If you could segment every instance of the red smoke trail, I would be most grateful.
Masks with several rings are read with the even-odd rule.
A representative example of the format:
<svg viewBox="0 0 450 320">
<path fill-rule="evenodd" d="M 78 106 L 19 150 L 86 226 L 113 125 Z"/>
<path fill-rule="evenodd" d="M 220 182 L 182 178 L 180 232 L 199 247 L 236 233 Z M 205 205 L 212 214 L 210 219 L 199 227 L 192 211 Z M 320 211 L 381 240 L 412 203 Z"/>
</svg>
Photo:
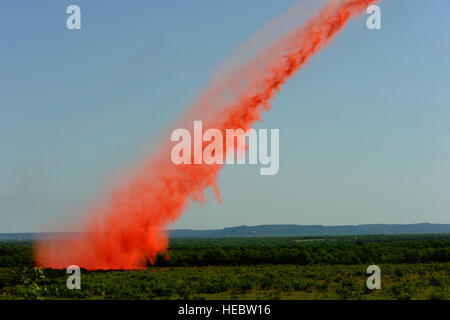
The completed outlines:
<svg viewBox="0 0 450 320">
<path fill-rule="evenodd" d="M 170 149 L 166 146 L 146 165 L 138 171 L 133 179 L 118 189 L 112 196 L 108 206 L 92 211 L 83 235 L 78 238 L 71 238 L 55 241 L 42 241 L 38 243 L 36 254 L 37 264 L 44 267 L 61 268 L 74 264 L 87 269 L 126 269 L 145 268 L 147 260 L 154 261 L 155 256 L 167 248 L 168 240 L 165 229 L 168 224 L 176 220 L 187 206 L 188 200 L 203 201 L 205 188 L 212 187 L 220 200 L 217 184 L 218 171 L 223 167 L 219 165 L 173 165 L 170 159 Z M 269 101 L 280 88 L 282 84 L 304 65 L 310 57 L 330 42 L 336 33 L 340 31 L 351 17 L 361 13 L 371 4 L 378 2 L 377 0 L 342 0 L 330 2 L 302 27 L 289 33 L 249 61 L 246 65 L 219 79 L 215 79 L 209 88 L 205 91 L 183 119 L 186 128 L 192 128 L 192 119 L 203 120 L 204 130 L 211 127 L 220 129 L 225 137 L 225 129 L 249 129 L 256 121 L 261 120 L 261 113 L 270 109 Z M 212 111 L 211 107 L 218 108 L 220 111 Z"/>
</svg>

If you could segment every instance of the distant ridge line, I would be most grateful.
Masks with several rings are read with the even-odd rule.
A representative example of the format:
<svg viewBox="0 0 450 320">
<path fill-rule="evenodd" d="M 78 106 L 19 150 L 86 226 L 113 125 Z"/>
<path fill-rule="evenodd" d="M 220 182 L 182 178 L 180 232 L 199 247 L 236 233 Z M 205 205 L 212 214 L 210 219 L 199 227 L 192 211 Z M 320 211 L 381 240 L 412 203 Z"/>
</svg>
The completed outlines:
<svg viewBox="0 0 450 320">
<path fill-rule="evenodd" d="M 384 235 L 407 234 L 423 234 L 450 233 L 450 224 L 416 223 L 418 224 L 371 224 L 351 225 L 333 226 L 284 224 L 272 225 L 244 226 L 229 227 L 221 229 L 202 230 L 182 229 L 168 230 L 170 238 L 218 238 L 241 237 L 271 237 L 294 236 L 316 236 L 361 235 Z M 45 238 L 59 238 L 68 233 L 0 233 L 0 240 L 33 240 Z M 76 237 L 81 233 L 72 233 Z"/>
<path fill-rule="evenodd" d="M 274 225 L 242 226 L 232 227 L 216 230 L 201 230 L 179 229 L 169 231 L 170 238 L 199 238 L 210 237 L 214 238 L 229 237 L 260 237 L 283 236 L 306 236 L 361 235 L 373 235 L 412 234 L 450 233 L 450 224 L 416 223 L 418 224 L 373 224 L 351 225 L 334 226 L 312 225 L 298 225 L 292 224 Z"/>
</svg>

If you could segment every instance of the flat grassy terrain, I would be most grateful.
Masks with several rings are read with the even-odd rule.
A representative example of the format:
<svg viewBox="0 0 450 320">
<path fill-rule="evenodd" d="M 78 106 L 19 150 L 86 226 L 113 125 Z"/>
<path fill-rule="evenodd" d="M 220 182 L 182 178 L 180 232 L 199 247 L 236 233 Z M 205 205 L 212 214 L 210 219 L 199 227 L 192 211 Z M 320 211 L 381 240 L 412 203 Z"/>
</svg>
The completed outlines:
<svg viewBox="0 0 450 320">
<path fill-rule="evenodd" d="M 0 299 L 435 299 L 450 300 L 450 235 L 415 235 L 411 236 L 382 236 L 299 238 L 183 239 L 173 241 L 168 251 L 169 260 L 161 255 L 154 265 L 149 264 L 145 270 L 127 271 L 82 271 L 81 290 L 69 290 L 66 286 L 67 275 L 65 270 L 40 269 L 33 266 L 32 244 L 28 242 L 16 242 L 0 243 Z M 381 290 L 368 290 L 366 286 L 366 269 L 371 263 L 381 267 Z"/>
</svg>

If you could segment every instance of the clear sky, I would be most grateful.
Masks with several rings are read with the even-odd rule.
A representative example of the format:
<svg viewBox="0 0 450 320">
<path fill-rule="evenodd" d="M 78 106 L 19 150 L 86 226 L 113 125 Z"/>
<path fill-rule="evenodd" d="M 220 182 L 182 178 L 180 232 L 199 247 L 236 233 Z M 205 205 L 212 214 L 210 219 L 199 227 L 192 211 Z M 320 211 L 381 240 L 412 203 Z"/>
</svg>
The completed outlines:
<svg viewBox="0 0 450 320">
<path fill-rule="evenodd" d="M 43 231 L 83 212 L 101 192 L 144 153 L 150 153 L 160 135 L 201 91 L 208 81 L 212 71 L 238 46 L 269 21 L 285 12 L 299 1 L 287 0 L 87 1 L 33 1 L 1 0 L 0 9 L 0 232 L 24 232 Z M 371 223 L 450 223 L 450 0 L 387 0 L 381 3 L 383 29 L 370 31 L 366 28 L 365 15 L 353 20 L 339 36 L 284 86 L 273 102 L 273 109 L 264 115 L 265 122 L 258 127 L 280 129 L 280 172 L 274 176 L 260 176 L 257 166 L 230 166 L 221 171 L 219 181 L 224 204 L 218 205 L 212 195 L 203 208 L 195 202 L 173 227 L 198 229 L 278 223 L 335 225 Z M 66 28 L 66 6 L 78 4 L 82 11 L 82 30 L 70 31 Z"/>
</svg>

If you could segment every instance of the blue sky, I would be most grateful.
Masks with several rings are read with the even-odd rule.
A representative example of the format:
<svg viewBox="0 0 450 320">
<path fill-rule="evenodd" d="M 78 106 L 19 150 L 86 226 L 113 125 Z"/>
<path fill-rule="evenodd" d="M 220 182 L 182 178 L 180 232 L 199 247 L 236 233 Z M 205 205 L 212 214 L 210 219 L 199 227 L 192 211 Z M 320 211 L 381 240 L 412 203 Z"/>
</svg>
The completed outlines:
<svg viewBox="0 0 450 320">
<path fill-rule="evenodd" d="M 79 216 L 115 179 L 144 153 L 150 153 L 165 130 L 201 91 L 208 81 L 211 73 L 230 53 L 270 20 L 284 13 L 298 1 L 291 0 L 169 1 L 30 1 L 3 0 L 0 6 L 0 232 L 46 231 L 50 225 L 62 226 L 68 218 Z M 209 191 L 210 199 L 203 208 L 195 203 L 174 226 L 178 228 L 217 228 L 245 224 L 287 223 L 336 225 L 370 223 L 412 223 L 421 222 L 450 223 L 450 62 L 450 1 L 388 0 L 382 3 L 382 30 L 369 31 L 365 24 L 365 15 L 351 21 L 343 33 L 288 82 L 273 102 L 273 109 L 264 115 L 265 122 L 258 127 L 280 129 L 280 172 L 274 176 L 260 176 L 257 166 L 228 166 L 220 174 L 219 182 L 224 204 L 218 205 Z M 66 6 L 78 4 L 82 11 L 82 31 L 66 30 Z"/>
</svg>

